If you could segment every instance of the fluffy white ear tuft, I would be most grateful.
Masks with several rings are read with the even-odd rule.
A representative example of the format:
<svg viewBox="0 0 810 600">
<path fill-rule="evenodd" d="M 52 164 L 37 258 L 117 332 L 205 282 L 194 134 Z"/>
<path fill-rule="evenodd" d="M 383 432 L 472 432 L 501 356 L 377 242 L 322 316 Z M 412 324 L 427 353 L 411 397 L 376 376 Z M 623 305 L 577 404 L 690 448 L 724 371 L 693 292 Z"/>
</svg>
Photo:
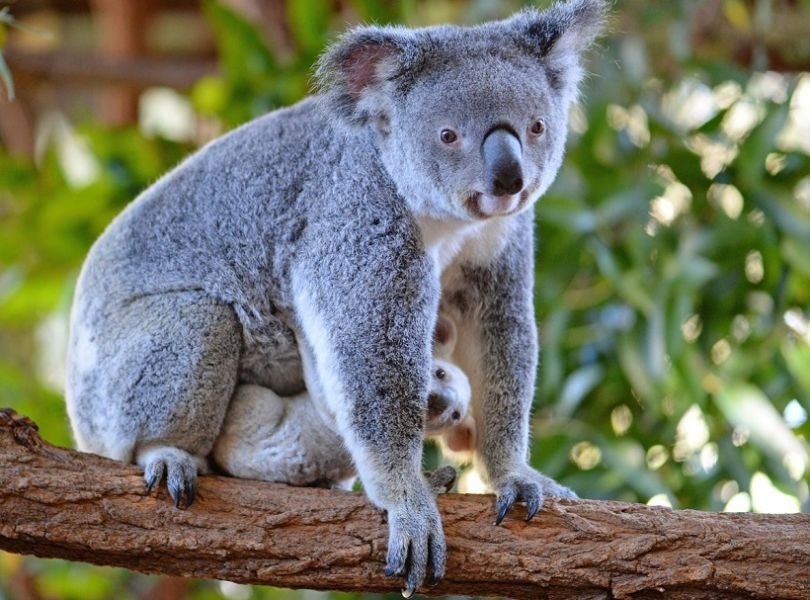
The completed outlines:
<svg viewBox="0 0 810 600">
<path fill-rule="evenodd" d="M 575 96 L 579 84 L 584 74 L 581 64 L 581 55 L 602 33 L 606 25 L 609 3 L 605 0 L 571 0 L 567 2 L 559 2 L 546 11 L 541 12 L 531 9 L 520 12 L 511 20 L 512 26 L 517 28 L 522 43 L 529 53 L 539 58 L 545 68 L 550 84 L 559 92 Z"/>
<path fill-rule="evenodd" d="M 420 48 L 413 31 L 399 27 L 361 27 L 350 31 L 329 47 L 317 62 L 316 77 L 320 91 L 328 98 L 336 114 L 353 124 L 364 124 L 374 119 L 384 119 L 388 106 L 388 99 L 392 82 L 416 68 L 422 58 Z"/>
</svg>

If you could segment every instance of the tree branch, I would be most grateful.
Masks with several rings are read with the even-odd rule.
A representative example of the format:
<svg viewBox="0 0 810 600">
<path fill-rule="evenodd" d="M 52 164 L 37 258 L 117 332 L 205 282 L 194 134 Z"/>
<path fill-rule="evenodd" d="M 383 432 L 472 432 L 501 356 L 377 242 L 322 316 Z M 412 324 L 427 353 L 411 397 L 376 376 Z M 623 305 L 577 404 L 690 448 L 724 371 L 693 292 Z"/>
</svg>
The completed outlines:
<svg viewBox="0 0 810 600">
<path fill-rule="evenodd" d="M 175 510 L 164 491 L 147 496 L 139 468 L 53 446 L 41 441 L 34 423 L 8 409 L 0 411 L 0 550 L 124 567 L 141 572 L 219 579 L 284 587 L 376 592 L 397 590 L 399 582 L 383 575 L 387 536 L 385 516 L 358 494 L 210 476 L 200 478 L 198 499 L 189 510 Z M 807 599 L 810 588 L 810 515 L 715 514 L 600 501 L 550 501 L 531 523 L 523 522 L 524 509 L 518 509 L 496 528 L 491 496 L 448 494 L 439 498 L 449 551 L 446 580 L 425 594 L 498 595 L 521 599 L 550 598 L 603 599 L 636 598 L 699 599 L 742 598 Z"/>
</svg>

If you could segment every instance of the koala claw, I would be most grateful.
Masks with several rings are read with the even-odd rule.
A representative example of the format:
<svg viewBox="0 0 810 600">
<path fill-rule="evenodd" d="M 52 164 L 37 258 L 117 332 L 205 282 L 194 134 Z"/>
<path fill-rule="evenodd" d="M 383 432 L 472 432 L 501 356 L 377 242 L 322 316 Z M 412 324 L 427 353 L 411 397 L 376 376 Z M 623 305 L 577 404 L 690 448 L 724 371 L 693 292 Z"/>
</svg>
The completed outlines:
<svg viewBox="0 0 810 600">
<path fill-rule="evenodd" d="M 146 490 L 147 494 L 150 494 L 155 485 L 161 481 L 163 477 L 165 469 L 165 464 L 161 461 L 156 461 L 149 464 L 149 465 L 145 470 L 144 476 L 146 484 Z"/>
<path fill-rule="evenodd" d="M 439 515 L 431 497 L 427 496 L 422 506 L 417 507 L 409 506 L 388 511 L 390 533 L 387 563 L 385 574 L 389 576 L 401 576 L 405 578 L 402 594 L 404 598 L 409 598 L 425 580 L 428 570 L 431 574 L 429 582 L 435 586 L 444 576 L 446 556 L 446 546 Z"/>
<path fill-rule="evenodd" d="M 500 485 L 495 486 L 497 496 L 495 525 L 499 525 L 505 517 L 509 509 L 518 501 L 524 501 L 527 506 L 527 512 L 526 521 L 530 521 L 537 513 L 543 505 L 544 496 L 563 498 L 579 498 L 572 490 L 543 475 L 529 468 L 528 471 L 509 478 Z"/>
<path fill-rule="evenodd" d="M 499 525 L 505 517 L 508 511 L 513 505 L 517 499 L 517 495 L 514 489 L 511 487 L 498 494 L 496 504 L 497 513 L 495 523 L 495 525 Z"/>
<path fill-rule="evenodd" d="M 196 496 L 196 487 L 197 467 L 192 457 L 183 451 L 171 448 L 159 448 L 144 452 L 143 462 L 139 461 L 144 465 L 144 477 L 148 493 L 165 478 L 169 493 L 177 509 L 181 503 L 185 498 L 185 507 L 189 508 Z"/>
</svg>

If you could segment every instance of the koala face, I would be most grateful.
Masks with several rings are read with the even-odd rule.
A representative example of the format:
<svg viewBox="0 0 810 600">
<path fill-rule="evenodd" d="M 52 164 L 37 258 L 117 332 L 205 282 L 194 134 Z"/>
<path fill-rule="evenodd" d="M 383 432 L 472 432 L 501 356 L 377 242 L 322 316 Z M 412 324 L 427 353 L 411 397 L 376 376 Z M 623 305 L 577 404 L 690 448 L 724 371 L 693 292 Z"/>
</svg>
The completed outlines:
<svg viewBox="0 0 810 600">
<path fill-rule="evenodd" d="M 550 185 L 561 163 L 567 128 L 568 99 L 556 94 L 544 74 L 530 58 L 518 55 L 507 60 L 488 56 L 443 62 L 418 79 L 411 90 L 396 102 L 390 143 L 384 147 L 397 158 L 390 161 L 391 168 L 407 168 L 401 179 L 428 182 L 432 189 L 409 193 L 409 197 L 429 197 L 429 209 L 445 218 L 449 217 L 465 220 L 478 220 L 515 213 L 525 208 Z"/>
<path fill-rule="evenodd" d="M 513 214 L 526 208 L 551 184 L 561 163 L 567 128 L 567 113 L 582 76 L 580 56 L 600 32 L 606 7 L 604 0 L 572 0 L 542 12 L 529 8 L 506 20 L 473 27 L 444 26 L 419 29 L 366 27 L 355 30 L 327 52 L 319 65 L 319 75 L 334 109 L 348 123 L 373 127 L 381 157 L 405 201 L 417 215 L 449 220 L 476 221 Z"/>
<path fill-rule="evenodd" d="M 436 358 L 433 362 L 425 421 L 425 434 L 431 436 L 436 435 L 458 424 L 467 416 L 471 394 L 469 382 L 463 371 L 448 361 Z"/>
</svg>

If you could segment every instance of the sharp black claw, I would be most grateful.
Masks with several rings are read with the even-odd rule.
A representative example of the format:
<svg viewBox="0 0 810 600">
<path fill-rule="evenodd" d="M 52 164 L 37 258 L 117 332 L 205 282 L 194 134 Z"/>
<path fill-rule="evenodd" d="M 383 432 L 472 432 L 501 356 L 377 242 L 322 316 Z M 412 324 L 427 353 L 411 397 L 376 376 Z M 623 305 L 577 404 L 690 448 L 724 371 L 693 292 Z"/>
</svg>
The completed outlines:
<svg viewBox="0 0 810 600">
<path fill-rule="evenodd" d="M 526 521 L 530 521 L 537 513 L 540 507 L 540 498 L 531 498 L 527 503 L 527 512 Z"/>
<path fill-rule="evenodd" d="M 442 576 L 431 575 L 427 580 L 426 584 L 430 587 L 434 587 L 438 585 L 441 581 L 442 580 Z"/>
<path fill-rule="evenodd" d="M 196 485 L 194 481 L 186 483 L 185 487 L 186 507 L 188 508 L 194 502 L 196 495 Z"/>
<path fill-rule="evenodd" d="M 151 493 L 152 490 L 157 482 L 157 478 L 156 476 L 152 476 L 146 483 L 145 488 L 146 486 L 146 491 L 147 495 Z"/>
<path fill-rule="evenodd" d="M 182 488 L 178 485 L 173 484 L 168 486 L 169 493 L 175 504 L 175 508 L 179 508 L 182 497 Z"/>
<path fill-rule="evenodd" d="M 507 513 L 510 506 L 508 503 L 504 502 L 505 503 L 500 504 L 498 508 L 498 513 L 496 518 L 495 525 L 500 525 Z"/>
</svg>

